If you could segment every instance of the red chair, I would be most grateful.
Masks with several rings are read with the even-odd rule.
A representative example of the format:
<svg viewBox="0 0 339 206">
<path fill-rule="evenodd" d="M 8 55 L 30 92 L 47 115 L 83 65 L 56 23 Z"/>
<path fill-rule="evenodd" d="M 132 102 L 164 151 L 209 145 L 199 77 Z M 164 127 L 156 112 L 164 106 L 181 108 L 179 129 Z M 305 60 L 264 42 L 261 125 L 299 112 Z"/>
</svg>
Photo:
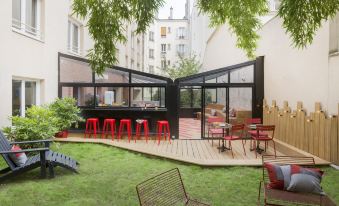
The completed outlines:
<svg viewBox="0 0 339 206">
<path fill-rule="evenodd" d="M 110 132 L 112 137 L 112 140 L 114 140 L 114 136 L 116 129 L 116 123 L 115 119 L 104 119 L 103 127 L 102 132 L 102 134 L 101 138 L 106 138 L 109 133 Z M 110 128 L 110 131 L 109 130 Z"/>
<path fill-rule="evenodd" d="M 136 125 L 137 123 L 136 128 L 136 132 L 135 143 L 137 138 L 139 139 L 140 138 L 141 128 L 143 125 L 144 127 L 144 134 L 146 139 L 146 143 L 148 142 L 149 128 L 148 124 L 148 120 L 144 119 L 143 118 L 142 122 L 138 122 L 137 120 Z"/>
<path fill-rule="evenodd" d="M 224 137 L 224 141 L 225 140 L 229 142 L 229 149 L 230 149 L 232 153 L 232 157 L 234 158 L 233 149 L 232 151 L 232 146 L 231 142 L 235 140 L 242 140 L 243 148 L 245 156 L 246 154 L 245 148 L 244 144 L 245 145 L 244 141 L 243 136 L 245 125 L 243 124 L 238 124 L 236 125 L 232 125 L 231 132 L 230 130 L 230 135 Z"/>
<path fill-rule="evenodd" d="M 255 135 L 252 135 L 251 137 L 256 143 L 256 147 L 259 148 L 259 143 L 260 141 L 264 141 L 265 143 L 265 151 L 268 144 L 268 141 L 272 141 L 273 142 L 274 152 L 276 157 L 276 152 L 275 143 L 273 139 L 274 137 L 275 125 L 257 125 L 256 131 Z M 256 157 L 257 159 L 257 149 L 253 149 L 255 150 Z M 260 135 L 263 134 L 265 135 Z"/>
<path fill-rule="evenodd" d="M 99 129 L 100 128 L 99 123 L 99 119 L 97 118 L 88 118 L 86 121 L 86 127 L 84 137 L 85 139 L 87 134 L 88 134 L 90 139 L 92 133 L 93 135 L 94 133 L 94 138 L 96 138 L 96 134 L 100 132 Z"/>
<path fill-rule="evenodd" d="M 218 117 L 210 117 L 207 119 L 208 133 L 208 138 L 209 138 L 211 133 L 212 137 L 212 147 L 213 145 L 213 141 L 214 135 L 218 135 L 222 136 L 224 131 L 223 130 L 222 128 L 215 128 L 215 123 L 221 123 L 225 122 L 224 118 Z"/>
<path fill-rule="evenodd" d="M 162 129 L 164 129 L 164 134 L 165 140 L 167 139 L 167 135 L 168 135 L 169 141 L 171 144 L 170 132 L 169 125 L 168 121 L 164 120 L 160 120 L 162 121 L 157 121 L 157 131 L 158 145 L 160 144 L 160 140 L 162 135 Z"/>
<path fill-rule="evenodd" d="M 248 126 L 255 124 L 255 125 L 262 124 L 261 118 L 248 118 L 250 119 L 246 119 L 245 124 Z M 248 132 L 251 136 L 255 134 L 256 132 L 256 130 L 248 130 Z M 264 135 L 263 133 L 262 135 Z"/>
<path fill-rule="evenodd" d="M 131 119 L 121 119 L 120 122 L 119 129 L 118 140 L 122 139 L 121 138 L 121 135 L 123 131 L 125 124 L 126 126 L 126 127 L 128 135 L 128 141 L 130 142 L 132 130 L 131 132 Z"/>
</svg>

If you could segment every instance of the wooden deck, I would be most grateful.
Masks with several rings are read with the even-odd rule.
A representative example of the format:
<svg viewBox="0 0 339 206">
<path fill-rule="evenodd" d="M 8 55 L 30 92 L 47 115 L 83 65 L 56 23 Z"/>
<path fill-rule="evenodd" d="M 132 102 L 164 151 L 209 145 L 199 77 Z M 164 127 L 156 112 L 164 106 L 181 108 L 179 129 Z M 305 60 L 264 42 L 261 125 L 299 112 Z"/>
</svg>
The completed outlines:
<svg viewBox="0 0 339 206">
<path fill-rule="evenodd" d="M 232 142 L 234 157 L 233 159 L 232 156 L 231 151 L 220 152 L 217 148 L 218 144 L 218 140 L 214 140 L 213 147 L 211 141 L 203 140 L 172 140 L 171 144 L 167 141 L 161 141 L 160 146 L 153 140 L 149 140 L 147 144 L 145 140 L 137 140 L 137 142 L 132 141 L 129 143 L 124 139 L 119 141 L 110 139 L 74 137 L 70 137 L 68 138 L 59 138 L 55 141 L 66 142 L 98 143 L 142 153 L 184 162 L 204 166 L 261 166 L 261 157 L 259 154 L 255 159 L 255 153 L 249 149 L 250 144 L 248 140 L 245 146 L 246 154 L 245 156 L 244 154 L 241 141 L 236 141 Z M 284 145 L 277 142 L 277 155 L 310 155 L 300 151 L 289 148 L 287 150 Z M 316 157 L 316 163 L 319 164 L 330 164 L 329 163 Z M 270 146 L 268 150 L 265 154 L 274 154 L 273 150 Z M 285 154 L 287 153 L 294 153 L 292 154 Z"/>
</svg>

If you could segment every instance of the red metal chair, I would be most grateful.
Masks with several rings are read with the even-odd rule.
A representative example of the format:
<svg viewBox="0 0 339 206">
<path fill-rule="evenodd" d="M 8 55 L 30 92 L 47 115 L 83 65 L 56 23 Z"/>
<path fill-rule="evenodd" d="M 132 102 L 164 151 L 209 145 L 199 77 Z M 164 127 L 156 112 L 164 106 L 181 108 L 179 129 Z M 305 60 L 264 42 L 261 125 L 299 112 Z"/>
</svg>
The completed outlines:
<svg viewBox="0 0 339 206">
<path fill-rule="evenodd" d="M 112 139 L 113 140 L 114 140 L 114 136 L 116 129 L 116 120 L 114 119 L 104 119 L 103 127 L 102 131 L 102 135 L 101 138 L 106 138 L 109 133 L 111 133 Z M 110 128 L 110 132 L 109 130 Z"/>
<path fill-rule="evenodd" d="M 143 118 L 142 122 L 138 122 L 137 120 L 136 125 L 136 130 L 135 143 L 137 138 L 139 139 L 140 138 L 141 128 L 143 125 L 144 127 L 144 133 L 146 141 L 147 144 L 148 140 L 149 132 L 148 120 L 144 119 Z"/>
<path fill-rule="evenodd" d="M 207 119 L 208 133 L 208 138 L 209 138 L 211 133 L 212 137 L 212 147 L 213 145 L 213 141 L 214 135 L 218 135 L 222 136 L 223 134 L 223 129 L 221 128 L 215 128 L 215 123 L 221 123 L 225 122 L 224 118 L 220 117 L 210 117 Z"/>
<path fill-rule="evenodd" d="M 92 133 L 93 135 L 94 133 L 94 138 L 96 138 L 96 134 L 100 132 L 99 127 L 100 129 L 99 123 L 99 119 L 97 118 L 88 118 L 86 121 L 86 127 L 84 137 L 85 139 L 87 134 L 88 134 L 90 139 Z"/>
<path fill-rule="evenodd" d="M 262 124 L 261 118 L 250 118 L 246 119 L 245 123 L 247 126 L 255 124 L 255 125 Z M 248 132 L 251 136 L 255 134 L 256 132 L 256 130 L 248 130 Z M 264 133 L 262 134 L 260 135 L 262 135 L 266 134 Z"/>
<path fill-rule="evenodd" d="M 118 140 L 122 139 L 121 138 L 121 135 L 123 131 L 125 124 L 126 126 L 126 127 L 128 135 L 128 141 L 130 142 L 132 130 L 131 129 L 131 119 L 122 119 L 121 118 L 119 127 Z"/>
<path fill-rule="evenodd" d="M 273 139 L 274 137 L 275 125 L 257 125 L 256 130 L 256 131 L 255 135 L 252 135 L 251 137 L 256 143 L 256 147 L 259 148 L 259 143 L 260 141 L 264 141 L 265 143 L 265 151 L 268 144 L 268 141 L 272 141 L 273 142 L 274 152 L 276 157 L 276 152 L 275 143 Z M 257 151 L 258 150 L 254 149 L 255 151 L 256 157 L 257 159 Z M 263 134 L 265 135 L 260 135 Z"/>
<path fill-rule="evenodd" d="M 232 151 L 232 146 L 231 142 L 235 140 L 242 140 L 243 148 L 245 156 L 246 154 L 245 148 L 244 144 L 245 145 L 244 141 L 243 136 L 245 125 L 243 124 L 238 124 L 236 125 L 232 125 L 231 132 L 230 130 L 230 135 L 224 137 L 224 141 L 225 140 L 229 142 L 229 149 L 230 149 L 232 153 L 232 157 L 234 158 L 233 149 Z"/>
<path fill-rule="evenodd" d="M 164 135 L 166 141 L 167 138 L 167 134 L 168 136 L 170 144 L 171 142 L 170 133 L 169 124 L 167 120 L 160 120 L 162 121 L 157 121 L 157 131 L 158 145 L 160 144 L 160 140 L 162 135 L 162 129 L 164 129 Z"/>
</svg>

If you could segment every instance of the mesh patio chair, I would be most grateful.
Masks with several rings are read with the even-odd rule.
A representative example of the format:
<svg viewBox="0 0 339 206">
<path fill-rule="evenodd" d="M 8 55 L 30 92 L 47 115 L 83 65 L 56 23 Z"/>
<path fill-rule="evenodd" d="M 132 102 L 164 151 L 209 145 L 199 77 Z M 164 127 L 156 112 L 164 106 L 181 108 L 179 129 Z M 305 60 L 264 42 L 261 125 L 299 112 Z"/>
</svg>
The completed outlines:
<svg viewBox="0 0 339 206">
<path fill-rule="evenodd" d="M 177 167 L 149 179 L 137 185 L 136 188 L 138 194 L 139 200 L 141 206 L 180 206 L 178 205 L 187 206 L 209 206 L 196 200 L 190 199 L 187 194 L 184 187 L 180 173 Z"/>
</svg>

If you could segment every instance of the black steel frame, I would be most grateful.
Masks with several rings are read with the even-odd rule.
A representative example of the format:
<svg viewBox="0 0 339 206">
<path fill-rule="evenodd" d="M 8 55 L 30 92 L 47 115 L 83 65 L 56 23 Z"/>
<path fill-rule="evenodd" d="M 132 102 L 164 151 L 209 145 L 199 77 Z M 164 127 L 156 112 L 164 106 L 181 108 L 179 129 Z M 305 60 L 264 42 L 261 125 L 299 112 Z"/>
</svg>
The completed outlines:
<svg viewBox="0 0 339 206">
<path fill-rule="evenodd" d="M 60 58 L 67 58 L 88 63 L 90 62 L 86 59 L 61 53 L 58 53 L 58 96 L 62 98 L 62 87 L 93 87 L 94 91 L 94 97 L 96 97 L 96 87 L 129 87 L 129 107 L 97 107 L 94 101 L 93 106 L 79 107 L 83 110 L 98 111 L 112 111 L 137 112 L 142 109 L 139 107 L 131 107 L 131 91 L 133 87 L 137 87 L 142 88 L 142 92 L 146 88 L 159 88 L 159 94 L 162 87 L 165 89 L 165 107 L 160 107 L 155 111 L 153 107 L 142 111 L 152 113 L 153 116 L 155 112 L 160 111 L 166 113 L 167 120 L 171 122 L 170 126 L 172 138 L 178 138 L 179 134 L 179 122 L 180 100 L 180 89 L 186 86 L 196 87 L 200 87 L 201 91 L 201 109 L 202 117 L 205 116 L 203 108 L 205 104 L 205 89 L 214 88 L 226 88 L 226 112 L 229 108 L 229 88 L 246 87 L 252 88 L 252 116 L 262 118 L 262 113 L 264 93 L 264 57 L 259 57 L 254 60 L 231 66 L 205 72 L 182 78 L 178 78 L 174 82 L 170 79 L 165 77 L 129 69 L 116 66 L 110 67 L 113 69 L 124 72 L 128 72 L 129 76 L 129 83 L 95 83 L 95 74 L 92 72 L 92 82 L 88 83 L 78 83 L 60 82 Z M 254 83 L 230 83 L 230 72 L 253 64 L 254 79 Z M 228 83 L 204 83 L 210 75 L 216 75 L 223 72 L 228 72 Z M 164 83 L 132 83 L 132 74 L 139 75 L 164 81 Z M 204 138 L 204 124 L 202 120 L 201 130 L 202 138 Z M 203 82 L 186 82 L 198 78 L 202 79 Z M 161 100 L 161 95 L 158 96 Z"/>
</svg>

